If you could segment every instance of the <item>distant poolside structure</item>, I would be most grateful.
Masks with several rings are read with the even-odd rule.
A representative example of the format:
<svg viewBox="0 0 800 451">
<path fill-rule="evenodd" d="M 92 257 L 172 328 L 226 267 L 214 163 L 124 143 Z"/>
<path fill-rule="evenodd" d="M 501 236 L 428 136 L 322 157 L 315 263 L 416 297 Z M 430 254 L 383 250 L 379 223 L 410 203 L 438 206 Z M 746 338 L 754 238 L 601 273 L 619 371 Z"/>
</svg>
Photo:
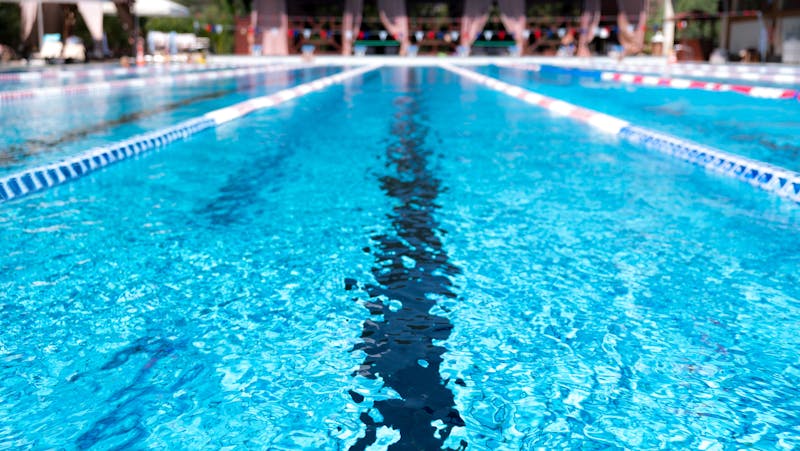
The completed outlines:
<svg viewBox="0 0 800 451">
<path fill-rule="evenodd" d="M 766 6 L 751 0 L 721 0 L 715 12 L 675 10 L 676 0 L 578 0 L 561 2 L 524 0 L 457 0 L 435 1 L 395 0 L 342 0 L 333 2 L 320 0 L 253 0 L 251 16 L 238 19 L 236 34 L 238 54 L 284 55 L 300 53 L 302 46 L 314 45 L 318 52 L 349 55 L 365 46 L 378 53 L 406 54 L 415 52 L 464 54 L 471 50 L 482 53 L 539 54 L 556 54 L 559 49 L 567 48 L 569 53 L 582 56 L 608 52 L 611 46 L 619 44 L 626 55 L 638 54 L 646 50 L 654 55 L 673 56 L 681 60 L 707 60 L 714 50 L 746 60 L 756 54 L 763 61 L 778 62 L 784 53 L 786 62 L 795 62 L 795 47 L 800 48 L 800 0 L 777 0 Z M 648 32 L 652 35 L 651 42 L 645 42 Z M 648 30 L 648 22 L 657 24 Z M 715 29 L 720 33 L 714 39 Z"/>
<path fill-rule="evenodd" d="M 236 18 L 234 24 L 210 24 L 234 36 L 235 53 L 245 55 L 287 55 L 314 52 L 318 54 L 395 54 L 399 55 L 436 54 L 570 55 L 585 56 L 615 52 L 624 56 L 644 53 L 687 61 L 704 61 L 714 54 L 716 59 L 771 62 L 800 63 L 800 0 L 777 0 L 770 2 L 751 0 L 720 0 L 705 10 L 680 11 L 676 0 L 271 0 L 250 0 L 244 2 L 251 14 Z M 189 17 L 188 8 L 170 0 L 0 0 L 20 4 L 22 39 L 28 39 L 36 25 L 40 43 L 44 33 L 60 32 L 65 18 L 60 4 L 75 4 L 98 48 L 103 36 L 103 14 L 117 14 L 132 43 L 139 35 L 137 16 Z"/>
<path fill-rule="evenodd" d="M 431 2 L 396 0 L 347 0 L 336 2 L 316 0 L 287 1 L 283 0 L 254 0 L 252 15 L 237 22 L 238 53 L 248 53 L 248 46 L 242 41 L 245 36 L 257 47 L 256 53 L 268 55 L 283 55 L 295 53 L 304 45 L 314 45 L 322 51 L 350 55 L 360 47 L 379 48 L 379 53 L 406 55 L 419 50 L 428 53 L 468 53 L 470 49 L 482 49 L 486 53 L 530 54 L 535 53 L 555 54 L 560 46 L 573 46 L 581 55 L 589 55 L 589 43 L 597 36 L 613 37 L 622 43 L 628 53 L 638 53 L 644 46 L 644 29 L 651 1 L 646 0 L 539 2 L 520 0 L 454 0 Z M 538 10 L 542 7 L 553 11 L 546 14 Z M 601 23 L 609 28 L 601 31 Z"/>
<path fill-rule="evenodd" d="M 10 0 L 0 0 L 0 2 L 19 3 L 21 24 L 20 28 L 23 41 L 29 40 L 32 36 L 36 36 L 36 43 L 43 43 L 45 33 L 62 33 L 67 14 L 61 6 L 75 4 L 94 42 L 94 48 L 96 52 L 102 48 L 101 44 L 104 38 L 103 19 L 104 15 L 118 15 L 124 30 L 133 37 L 139 34 L 137 17 L 189 17 L 189 9 L 181 4 L 168 0 Z M 37 33 L 32 33 L 37 27 Z"/>
</svg>

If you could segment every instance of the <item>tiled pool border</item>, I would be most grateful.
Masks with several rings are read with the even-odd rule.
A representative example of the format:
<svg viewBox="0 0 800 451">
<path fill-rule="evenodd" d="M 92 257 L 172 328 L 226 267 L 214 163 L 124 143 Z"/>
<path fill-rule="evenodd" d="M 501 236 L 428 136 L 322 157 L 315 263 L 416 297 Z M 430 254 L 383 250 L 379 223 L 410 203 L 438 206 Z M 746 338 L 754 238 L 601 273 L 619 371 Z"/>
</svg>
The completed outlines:
<svg viewBox="0 0 800 451">
<path fill-rule="evenodd" d="M 538 106 L 556 114 L 578 120 L 601 131 L 618 137 L 633 144 L 668 154 L 715 172 L 743 181 L 751 185 L 776 194 L 781 197 L 800 202 L 800 173 L 792 171 L 762 162 L 735 155 L 673 136 L 634 125 L 624 120 L 542 95 L 460 67 L 445 63 L 440 66 L 489 88 Z"/>
<path fill-rule="evenodd" d="M 176 125 L 136 136 L 124 141 L 93 149 L 59 162 L 22 171 L 0 179 L 0 203 L 25 196 L 79 178 L 100 168 L 145 152 L 162 147 L 176 140 L 186 138 L 199 132 L 228 122 L 260 109 L 268 108 L 322 89 L 331 85 L 376 69 L 378 65 L 371 65 L 349 70 L 276 92 L 270 95 L 255 98 L 224 108 L 212 111 L 199 117 L 183 121 Z"/>
</svg>

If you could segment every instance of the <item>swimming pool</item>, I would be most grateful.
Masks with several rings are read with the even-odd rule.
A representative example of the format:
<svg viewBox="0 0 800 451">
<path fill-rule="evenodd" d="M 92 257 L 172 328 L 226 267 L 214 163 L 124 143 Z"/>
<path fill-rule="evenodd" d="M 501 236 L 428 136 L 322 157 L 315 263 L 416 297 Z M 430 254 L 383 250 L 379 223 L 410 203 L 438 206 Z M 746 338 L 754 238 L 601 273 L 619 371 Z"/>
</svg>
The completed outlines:
<svg viewBox="0 0 800 451">
<path fill-rule="evenodd" d="M 479 69 L 481 73 L 498 77 L 510 83 L 534 89 L 538 92 L 622 118 L 659 131 L 684 137 L 700 143 L 795 170 L 800 170 L 800 102 L 796 99 L 767 99 L 748 97 L 732 92 L 683 91 L 664 87 L 637 86 L 605 82 L 598 79 L 599 72 L 579 72 L 575 73 L 554 71 L 534 72 L 515 68 L 489 66 Z"/>
<path fill-rule="evenodd" d="M 321 449 L 364 449 L 371 444 L 399 449 L 672 448 L 723 449 L 745 447 L 790 449 L 800 445 L 796 427 L 800 414 L 798 345 L 800 217 L 795 203 L 630 144 L 485 88 L 452 72 L 433 68 L 383 68 L 200 133 L 162 149 L 0 207 L 1 244 L 0 379 L 0 447 L 108 449 L 118 447 Z M 109 139 L 126 138 L 113 130 Z"/>
<path fill-rule="evenodd" d="M 94 91 L 76 96 L 66 95 L 12 102 L 0 105 L 6 131 L 0 139 L 0 152 L 3 162 L 0 171 L 1 175 L 72 155 L 85 149 L 112 141 L 117 137 L 125 137 L 177 122 L 250 97 L 264 95 L 336 72 L 338 67 L 299 66 L 274 70 L 264 68 L 248 75 L 201 82 L 127 87 L 110 92 Z"/>
</svg>

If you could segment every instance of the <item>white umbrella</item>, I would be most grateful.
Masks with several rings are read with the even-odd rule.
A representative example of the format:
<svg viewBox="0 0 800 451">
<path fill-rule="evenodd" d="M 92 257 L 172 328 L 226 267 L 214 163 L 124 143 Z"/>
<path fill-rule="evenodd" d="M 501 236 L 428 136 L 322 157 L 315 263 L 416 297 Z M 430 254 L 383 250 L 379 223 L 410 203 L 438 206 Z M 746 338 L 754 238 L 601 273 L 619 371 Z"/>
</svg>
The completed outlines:
<svg viewBox="0 0 800 451">
<path fill-rule="evenodd" d="M 189 17 L 190 15 L 188 8 L 178 3 L 168 0 L 135 0 L 132 13 L 136 16 L 141 17 Z M 107 15 L 116 15 L 117 11 L 114 3 L 110 1 L 103 2 L 103 12 Z"/>
</svg>

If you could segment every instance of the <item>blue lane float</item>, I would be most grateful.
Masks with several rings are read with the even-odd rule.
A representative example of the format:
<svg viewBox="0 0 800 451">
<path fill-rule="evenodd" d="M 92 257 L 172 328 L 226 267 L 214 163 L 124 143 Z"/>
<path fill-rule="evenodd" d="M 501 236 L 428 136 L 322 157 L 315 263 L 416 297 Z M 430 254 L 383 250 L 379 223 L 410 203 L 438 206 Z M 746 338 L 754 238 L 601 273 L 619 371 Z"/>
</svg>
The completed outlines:
<svg viewBox="0 0 800 451">
<path fill-rule="evenodd" d="M 675 157 L 717 173 L 746 182 L 750 185 L 776 194 L 781 197 L 800 202 L 800 173 L 763 162 L 732 154 L 724 151 L 670 135 L 634 125 L 627 121 L 592 110 L 584 108 L 553 98 L 459 67 L 448 64 L 440 64 L 444 68 L 492 89 L 545 109 L 555 114 L 575 119 L 601 131 L 618 137 L 637 146 L 661 152 Z"/>
<path fill-rule="evenodd" d="M 380 66 L 371 65 L 342 72 L 277 92 L 268 96 L 258 97 L 207 113 L 202 116 L 184 121 L 170 127 L 136 136 L 124 141 L 93 149 L 58 162 L 25 170 L 0 179 L 0 203 L 25 196 L 84 176 L 98 169 L 148 151 L 165 146 L 177 140 L 186 138 L 207 129 L 215 127 L 261 109 L 268 108 L 315 91 L 375 69 Z"/>
<path fill-rule="evenodd" d="M 704 146 L 640 127 L 634 126 L 628 126 L 621 129 L 618 136 L 632 144 L 661 152 L 683 160 L 711 171 L 746 182 L 751 185 L 777 194 L 800 203 L 800 174 L 789 170 L 762 162 L 738 156 L 716 149 Z"/>
<path fill-rule="evenodd" d="M 105 147 L 97 148 L 71 158 L 52 164 L 31 169 L 12 175 L 0 180 L 0 201 L 6 201 L 27 195 L 27 194 L 49 188 L 83 176 L 97 169 L 153 149 L 164 146 L 176 140 L 185 138 L 215 125 L 212 119 L 202 117 L 182 122 L 172 127 L 149 133 Z"/>
</svg>

